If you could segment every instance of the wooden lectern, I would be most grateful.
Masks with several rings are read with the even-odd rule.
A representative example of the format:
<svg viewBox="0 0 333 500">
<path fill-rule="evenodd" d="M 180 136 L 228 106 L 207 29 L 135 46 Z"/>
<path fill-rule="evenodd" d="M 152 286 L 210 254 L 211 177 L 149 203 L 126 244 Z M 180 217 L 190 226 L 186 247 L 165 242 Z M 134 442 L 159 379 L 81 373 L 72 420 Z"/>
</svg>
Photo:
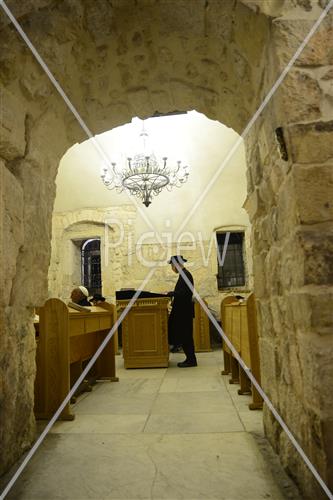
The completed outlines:
<svg viewBox="0 0 333 500">
<path fill-rule="evenodd" d="M 195 302 L 195 316 L 193 322 L 193 335 L 195 348 L 195 352 L 208 352 L 212 351 L 210 340 L 210 325 L 209 318 L 206 313 L 201 306 L 199 302 Z M 206 301 L 203 302 L 208 306 Z"/>
<path fill-rule="evenodd" d="M 124 362 L 124 368 L 131 368 L 168 367 L 169 354 L 168 337 L 168 304 L 170 300 L 168 297 L 158 297 L 154 298 L 140 298 L 135 301 L 122 322 L 122 342 Z M 117 309 L 118 319 L 130 300 L 117 300 Z"/>
</svg>

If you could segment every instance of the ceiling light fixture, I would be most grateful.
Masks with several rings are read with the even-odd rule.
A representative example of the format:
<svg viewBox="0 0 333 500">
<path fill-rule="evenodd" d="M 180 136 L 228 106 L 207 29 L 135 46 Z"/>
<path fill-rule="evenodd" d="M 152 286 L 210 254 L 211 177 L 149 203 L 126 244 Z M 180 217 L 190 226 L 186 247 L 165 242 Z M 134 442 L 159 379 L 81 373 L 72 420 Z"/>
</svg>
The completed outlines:
<svg viewBox="0 0 333 500">
<path fill-rule="evenodd" d="M 127 163 L 123 166 L 119 166 L 114 162 L 109 165 L 105 165 L 102 169 L 101 178 L 105 186 L 110 190 L 115 189 L 119 192 L 127 190 L 133 195 L 138 197 L 143 203 L 147 207 L 151 204 L 153 197 L 158 195 L 164 187 L 169 191 L 175 187 L 180 187 L 187 181 L 189 174 L 189 167 L 182 164 L 179 159 L 174 167 L 167 165 L 167 157 L 162 157 L 161 161 L 158 161 L 153 151 L 148 152 L 148 134 L 143 123 L 140 135 L 141 151 L 131 157 L 127 157 Z"/>
</svg>

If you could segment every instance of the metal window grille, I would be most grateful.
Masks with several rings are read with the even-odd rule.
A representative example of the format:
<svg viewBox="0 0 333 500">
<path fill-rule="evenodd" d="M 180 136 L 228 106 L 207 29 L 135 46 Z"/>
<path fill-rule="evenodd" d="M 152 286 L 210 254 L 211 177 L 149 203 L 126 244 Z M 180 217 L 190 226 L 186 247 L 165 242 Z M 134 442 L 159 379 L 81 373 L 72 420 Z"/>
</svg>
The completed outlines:
<svg viewBox="0 0 333 500">
<path fill-rule="evenodd" d="M 82 245 L 81 250 L 82 277 L 82 281 L 84 285 L 89 291 L 90 295 L 97 293 L 101 293 L 102 286 L 101 269 L 100 241 L 99 239 L 94 239 L 89 241 L 85 241 Z"/>
<path fill-rule="evenodd" d="M 226 235 L 226 233 L 216 233 L 219 255 L 218 262 L 218 273 L 217 275 L 218 289 L 227 288 L 231 288 L 245 285 L 245 277 L 243 253 L 243 248 L 244 232 L 235 232 L 230 234 L 228 244 L 225 255 L 225 259 L 222 266 L 222 259 L 223 251 Z"/>
</svg>

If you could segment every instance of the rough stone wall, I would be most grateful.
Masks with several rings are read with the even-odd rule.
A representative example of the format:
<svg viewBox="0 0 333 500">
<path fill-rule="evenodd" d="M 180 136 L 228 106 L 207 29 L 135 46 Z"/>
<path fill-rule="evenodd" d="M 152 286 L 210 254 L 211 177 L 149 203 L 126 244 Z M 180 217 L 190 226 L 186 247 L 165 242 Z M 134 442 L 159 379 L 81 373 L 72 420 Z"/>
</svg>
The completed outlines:
<svg viewBox="0 0 333 500">
<path fill-rule="evenodd" d="M 7 2 L 94 134 L 127 122 L 134 116 L 146 117 L 156 112 L 195 109 L 241 132 L 267 90 L 325 5 L 326 0 L 253 0 L 233 1 L 199 0 L 195 3 L 184 0 L 170 1 L 130 0 L 85 2 L 59 1 L 16 1 Z M 331 224 L 332 116 L 332 20 L 330 16 L 310 43 L 274 100 L 274 108 L 266 110 L 248 140 L 249 182 L 248 207 L 253 226 L 254 278 L 259 308 L 264 387 L 326 481 L 332 486 L 332 430 L 333 408 L 331 390 L 332 318 L 329 300 L 332 296 L 332 235 Z M 3 234 L 1 268 L 4 282 L 1 309 L 4 346 L 1 350 L 0 379 L 4 381 L 0 414 L 2 471 L 9 467 L 33 439 L 33 401 L 34 343 L 31 322 L 33 307 L 43 303 L 47 295 L 47 271 L 50 255 L 51 215 L 55 189 L 54 180 L 60 158 L 72 144 L 86 138 L 1 10 L 0 17 L 1 145 L 0 153 L 3 183 L 1 187 Z M 310 498 L 320 497 L 313 481 L 277 425 L 265 415 L 266 431 L 285 464 Z M 274 136 L 276 126 L 284 129 L 290 160 L 285 163 L 278 159 Z M 12 192 L 21 208 L 6 197 Z"/>
<path fill-rule="evenodd" d="M 33 407 L 35 364 L 35 336 L 32 322 L 34 306 L 44 302 L 47 283 L 47 271 L 49 263 L 49 245 L 44 243 L 51 237 L 51 219 L 55 186 L 56 169 L 60 151 L 64 152 L 63 137 L 60 126 L 57 144 L 47 144 L 45 131 L 51 129 L 57 122 L 58 116 L 55 112 L 47 116 L 47 107 L 52 105 L 52 98 L 50 94 L 48 103 L 42 102 L 34 103 L 24 92 L 16 92 L 15 83 L 11 89 L 9 83 L 17 70 L 10 55 L 1 51 L 0 94 L 0 157 L 1 179 L 0 187 L 1 205 L 0 217 L 1 233 L 1 283 L 0 316 L 1 335 L 0 364 L 1 396 L 0 413 L 0 447 L 2 451 L 0 458 L 0 471 L 5 470 L 31 444 L 35 430 Z M 10 45 L 11 39 L 10 33 L 2 47 L 6 51 Z M 25 77 L 29 77 L 33 71 L 27 71 Z"/>
<path fill-rule="evenodd" d="M 332 357 L 333 353 L 332 333 L 333 327 L 332 299 L 333 288 L 332 259 L 333 225 L 333 168 L 333 98 L 333 51 L 326 45 L 332 37 L 332 14 L 322 25 L 300 57 L 247 140 L 248 176 L 248 198 L 246 205 L 252 225 L 254 264 L 254 287 L 258 302 L 263 387 L 312 462 L 326 483 L 333 489 L 333 448 L 329 435 L 333 429 L 333 394 L 330 387 L 333 377 Z M 326 498 L 308 469 L 296 453 L 289 440 L 266 408 L 264 419 L 266 433 L 284 465 L 299 484 L 306 498 Z M 315 15 L 306 20 L 281 18 L 274 20 L 272 34 L 274 42 L 271 53 L 281 72 L 314 22 Z M 275 132 L 277 127 L 282 127 L 288 159 L 282 159 Z"/>
<path fill-rule="evenodd" d="M 115 290 L 125 286 L 131 273 L 128 263 L 128 253 L 135 250 L 132 243 L 136 216 L 136 208 L 132 205 L 121 207 L 113 207 L 109 209 L 88 209 L 56 214 L 53 216 L 52 247 L 48 279 L 48 297 L 60 297 L 68 301 L 72 289 L 79 284 L 80 274 L 80 262 L 73 260 L 74 245 L 73 240 L 81 240 L 99 236 L 101 243 L 101 267 L 103 282 L 103 292 L 106 297 L 114 298 Z"/>
</svg>

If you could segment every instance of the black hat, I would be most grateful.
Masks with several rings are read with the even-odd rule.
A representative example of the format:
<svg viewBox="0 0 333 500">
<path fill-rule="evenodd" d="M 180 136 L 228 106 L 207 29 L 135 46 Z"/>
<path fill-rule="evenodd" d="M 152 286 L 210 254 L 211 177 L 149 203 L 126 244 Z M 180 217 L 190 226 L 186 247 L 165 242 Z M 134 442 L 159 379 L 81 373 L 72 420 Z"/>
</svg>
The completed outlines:
<svg viewBox="0 0 333 500">
<path fill-rule="evenodd" d="M 91 297 L 90 302 L 94 301 L 98 301 L 103 302 L 105 301 L 105 299 L 101 294 L 95 293 L 97 294 L 94 294 L 92 298 Z"/>
<path fill-rule="evenodd" d="M 173 255 L 168 262 L 168 264 L 177 263 L 181 265 L 183 265 L 186 261 L 187 263 L 187 259 L 180 255 Z"/>
</svg>

